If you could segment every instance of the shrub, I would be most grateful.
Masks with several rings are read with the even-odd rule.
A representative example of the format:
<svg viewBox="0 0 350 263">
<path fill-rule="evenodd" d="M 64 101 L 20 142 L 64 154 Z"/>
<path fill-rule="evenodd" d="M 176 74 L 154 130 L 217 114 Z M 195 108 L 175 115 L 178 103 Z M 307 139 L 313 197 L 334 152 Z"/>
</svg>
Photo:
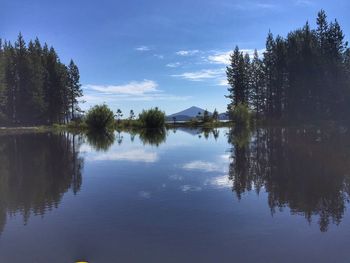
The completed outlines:
<svg viewBox="0 0 350 263">
<path fill-rule="evenodd" d="M 234 121 L 236 125 L 247 127 L 249 127 L 251 114 L 250 113 L 249 108 L 246 104 L 242 103 L 239 103 L 238 105 L 234 107 L 234 109 L 230 111 L 230 118 Z"/>
<path fill-rule="evenodd" d="M 97 105 L 90 109 L 87 114 L 86 117 L 85 121 L 87 125 L 90 130 L 107 130 L 113 128 L 115 123 L 113 111 L 109 109 L 107 105 L 103 104 L 104 105 Z"/>
<path fill-rule="evenodd" d="M 164 127 L 165 123 L 165 113 L 161 111 L 156 107 L 156 108 L 148 110 L 143 110 L 142 113 L 139 114 L 139 121 L 142 127 L 147 128 L 159 128 Z"/>
</svg>

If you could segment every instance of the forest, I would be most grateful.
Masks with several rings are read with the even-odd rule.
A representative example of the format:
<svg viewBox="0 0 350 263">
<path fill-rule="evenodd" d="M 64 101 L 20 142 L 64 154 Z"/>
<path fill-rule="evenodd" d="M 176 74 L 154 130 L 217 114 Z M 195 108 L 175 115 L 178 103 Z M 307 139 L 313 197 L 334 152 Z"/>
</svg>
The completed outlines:
<svg viewBox="0 0 350 263">
<path fill-rule="evenodd" d="M 55 123 L 65 123 L 69 121 L 79 114 L 79 99 L 82 95 L 82 91 L 79 79 L 79 70 L 72 59 L 68 66 L 61 62 L 58 55 L 53 47 L 49 47 L 46 43 L 42 45 L 38 38 L 26 44 L 23 37 L 20 33 L 14 44 L 8 41 L 2 41 L 0 38 L 0 124 L 7 125 L 49 125 Z"/>
<path fill-rule="evenodd" d="M 343 32 L 337 20 L 328 23 L 326 13 L 322 10 L 317 14 L 316 29 L 312 29 L 308 22 L 301 28 L 290 32 L 286 37 L 278 36 L 274 37 L 272 33 L 268 33 L 265 52 L 260 56 L 256 50 L 253 59 L 236 47 L 230 58 L 230 62 L 226 72 L 229 85 L 227 98 L 229 98 L 228 110 L 232 111 L 237 105 L 242 104 L 249 108 L 258 119 L 297 121 L 324 120 L 347 120 L 350 113 L 350 51 Z"/>
</svg>

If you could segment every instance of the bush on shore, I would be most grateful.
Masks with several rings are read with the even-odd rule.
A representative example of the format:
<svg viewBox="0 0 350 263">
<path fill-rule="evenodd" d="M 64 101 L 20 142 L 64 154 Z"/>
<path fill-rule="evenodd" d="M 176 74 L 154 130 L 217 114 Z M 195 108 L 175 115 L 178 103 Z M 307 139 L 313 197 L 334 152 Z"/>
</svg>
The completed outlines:
<svg viewBox="0 0 350 263">
<path fill-rule="evenodd" d="M 164 127 L 165 123 L 165 114 L 162 110 L 161 112 L 157 107 L 147 110 L 143 110 L 139 115 L 139 122 L 142 128 L 160 128 Z"/>
<path fill-rule="evenodd" d="M 109 109 L 107 105 L 103 104 L 101 105 L 97 105 L 92 108 L 87 112 L 85 120 L 88 129 L 93 130 L 106 130 L 113 129 L 115 125 L 114 115 L 113 111 Z"/>
</svg>

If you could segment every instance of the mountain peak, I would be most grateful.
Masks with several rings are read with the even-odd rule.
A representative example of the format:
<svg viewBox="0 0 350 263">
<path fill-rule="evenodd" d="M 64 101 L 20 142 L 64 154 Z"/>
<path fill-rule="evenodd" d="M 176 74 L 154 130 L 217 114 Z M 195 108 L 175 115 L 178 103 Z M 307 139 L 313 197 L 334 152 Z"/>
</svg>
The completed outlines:
<svg viewBox="0 0 350 263">
<path fill-rule="evenodd" d="M 191 106 L 191 107 L 179 112 L 169 115 L 168 117 L 185 116 L 191 117 L 192 118 L 197 116 L 200 111 L 201 115 L 205 110 L 201 108 L 195 106 Z"/>
</svg>

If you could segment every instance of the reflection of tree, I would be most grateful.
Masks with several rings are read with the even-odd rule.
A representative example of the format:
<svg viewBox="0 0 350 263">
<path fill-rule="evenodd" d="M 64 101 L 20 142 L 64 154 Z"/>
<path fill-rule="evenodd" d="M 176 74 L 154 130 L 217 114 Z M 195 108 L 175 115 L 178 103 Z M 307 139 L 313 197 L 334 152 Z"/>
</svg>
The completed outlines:
<svg viewBox="0 0 350 263">
<path fill-rule="evenodd" d="M 0 136 L 0 232 L 3 229 L 7 215 L 20 212 L 23 216 L 26 223 L 31 214 L 39 215 L 43 215 L 46 211 L 58 206 L 64 193 L 71 189 L 75 194 L 79 191 L 81 184 L 81 170 L 83 166 L 83 161 L 78 154 L 78 150 L 81 140 L 75 136 L 64 134 L 24 134 L 20 135 L 12 135 Z"/>
<path fill-rule="evenodd" d="M 108 151 L 108 150 L 113 144 L 115 140 L 115 136 L 113 132 L 106 131 L 102 132 L 93 132 L 91 131 L 86 134 L 86 138 L 89 145 L 90 145 L 97 151 Z M 118 143 L 121 144 L 122 142 L 122 137 L 118 138 Z"/>
<path fill-rule="evenodd" d="M 138 131 L 140 140 L 145 144 L 153 145 L 158 146 L 166 141 L 166 138 L 167 134 L 166 129 L 162 128 L 158 129 L 142 129 Z"/>
<path fill-rule="evenodd" d="M 319 215 L 319 223 L 321 231 L 326 231 L 330 222 L 340 223 L 345 209 L 345 204 L 350 194 L 350 179 L 347 175 L 350 170 L 350 152 L 348 134 L 312 129 L 291 129 L 275 128 L 273 129 L 259 129 L 252 135 L 251 139 L 246 140 L 247 136 L 240 134 L 236 135 L 234 130 L 230 132 L 229 141 L 233 144 L 232 155 L 233 161 L 230 165 L 230 176 L 233 181 L 233 189 L 240 199 L 241 194 L 254 188 L 258 193 L 263 187 L 268 194 L 268 202 L 272 211 L 288 206 L 294 214 L 303 214 L 309 221 L 313 215 Z"/>
</svg>

